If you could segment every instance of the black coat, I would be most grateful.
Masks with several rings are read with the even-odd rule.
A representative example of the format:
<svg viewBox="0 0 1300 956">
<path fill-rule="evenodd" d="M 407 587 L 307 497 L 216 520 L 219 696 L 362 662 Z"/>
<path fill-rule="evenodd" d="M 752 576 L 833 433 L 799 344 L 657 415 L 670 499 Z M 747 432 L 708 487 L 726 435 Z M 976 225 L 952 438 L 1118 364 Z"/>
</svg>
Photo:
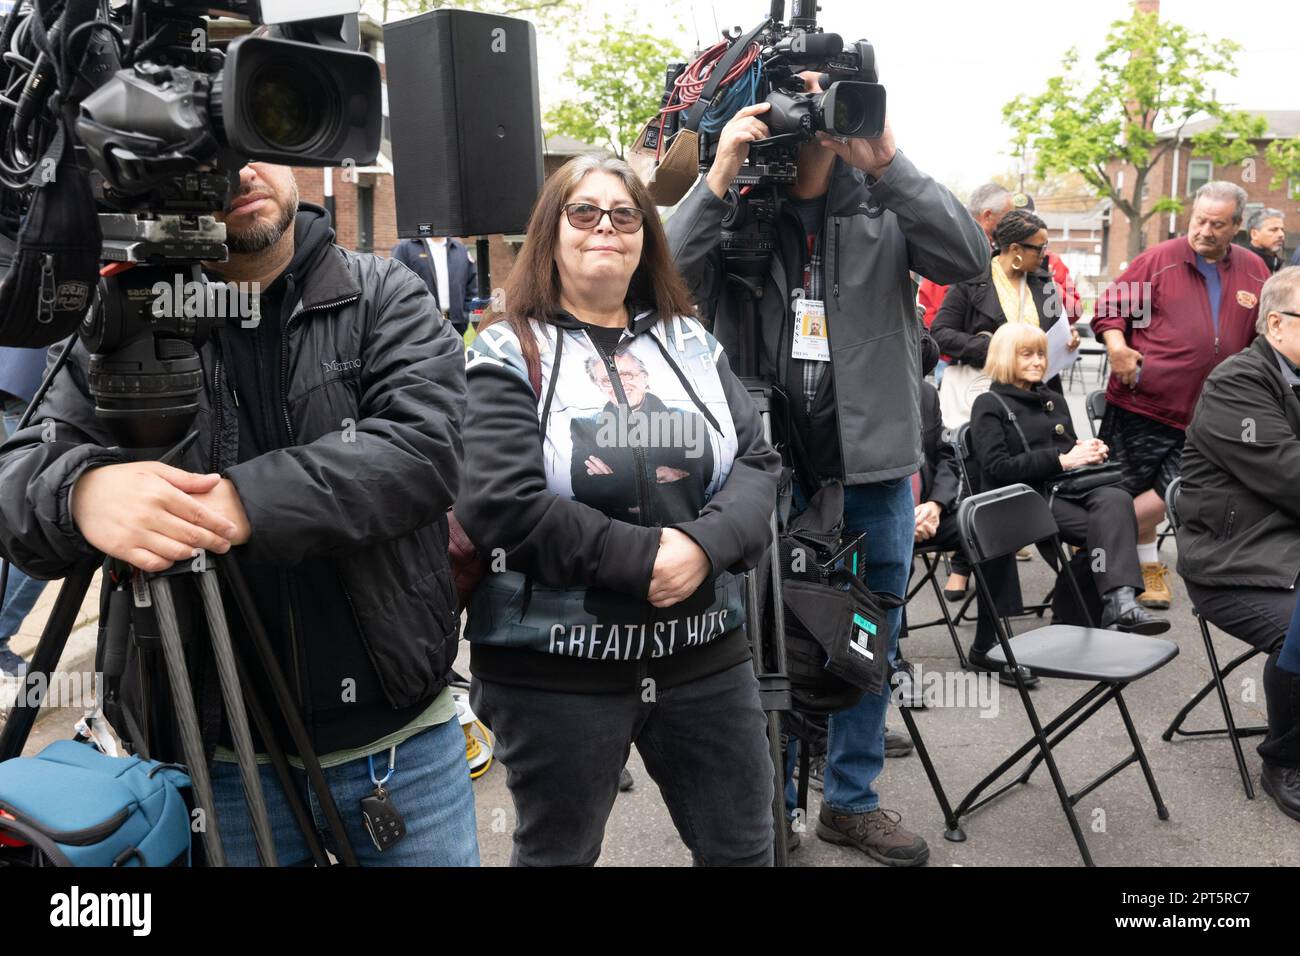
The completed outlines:
<svg viewBox="0 0 1300 956">
<path fill-rule="evenodd" d="M 973 450 L 982 476 L 981 485 L 986 491 L 1022 482 L 1043 493 L 1047 482 L 1062 472 L 1059 456 L 1071 450 L 1077 442 L 1067 402 L 1060 394 L 1040 385 L 1029 392 L 1004 383 L 995 383 L 989 392 L 977 397 L 972 408 L 971 425 Z M 1007 411 L 995 396 L 1000 396 L 1015 417 L 1013 424 Z M 1027 450 L 1016 428 L 1017 423 L 1030 445 Z"/>
<path fill-rule="evenodd" d="M 1262 335 L 1243 351 L 1223 362 L 1207 379 L 1188 428 L 1182 457 L 1178 572 L 1187 579 L 1206 586 L 1291 588 L 1300 572 L 1300 440 L 1300 402 L 1283 377 L 1274 351 Z"/>
<path fill-rule="evenodd" d="M 302 634 L 301 627 L 267 624 L 316 745 L 322 752 L 369 743 L 408 724 L 444 688 L 460 632 L 449 568 L 446 513 L 459 490 L 465 398 L 464 345 L 436 312 L 426 289 L 411 272 L 389 259 L 330 246 L 301 278 L 300 307 L 282 328 L 279 412 L 288 427 L 291 444 L 240 463 L 238 416 L 226 361 L 217 342 L 200 349 L 205 387 L 198 393 L 197 441 L 176 464 L 194 473 L 219 472 L 235 483 L 253 532 L 242 551 L 249 563 L 290 570 L 315 559 L 331 562 L 356 624 L 346 639 L 337 632 Z M 41 423 L 17 433 L 0 452 L 0 550 L 33 576 L 53 579 L 100 557 L 75 528 L 68 502 L 71 486 L 87 468 L 127 460 L 87 394 L 87 352 L 79 342 L 36 413 L 36 423 L 55 422 L 54 441 L 46 441 Z M 203 686 L 199 686 L 206 741 L 215 730 Z"/>
<path fill-rule="evenodd" d="M 929 331 L 942 351 L 955 362 L 982 368 L 985 363 L 991 335 L 1007 321 L 989 271 L 987 268 L 980 276 L 950 286 Z M 1040 318 L 1040 328 L 1045 332 L 1063 315 L 1063 306 L 1059 291 L 1051 275 L 1043 269 L 1026 276 L 1029 291 Z"/>
<path fill-rule="evenodd" d="M 940 505 L 944 512 L 949 512 L 954 508 L 960 496 L 961 486 L 955 451 L 951 443 L 945 440 L 938 393 L 933 385 L 923 381 L 921 391 L 922 409 L 923 443 L 925 458 L 921 471 L 921 502 L 932 501 Z"/>
<path fill-rule="evenodd" d="M 472 301 L 476 295 L 477 279 L 476 265 L 470 260 L 466 247 L 456 239 L 450 237 L 447 242 L 448 283 L 450 303 L 438 303 L 439 307 L 445 310 L 452 325 L 463 335 L 467 329 Z M 438 300 L 438 287 L 435 268 L 424 242 L 418 239 L 401 240 L 393 249 L 390 255 L 414 271 L 424 282 L 433 298 Z"/>
</svg>

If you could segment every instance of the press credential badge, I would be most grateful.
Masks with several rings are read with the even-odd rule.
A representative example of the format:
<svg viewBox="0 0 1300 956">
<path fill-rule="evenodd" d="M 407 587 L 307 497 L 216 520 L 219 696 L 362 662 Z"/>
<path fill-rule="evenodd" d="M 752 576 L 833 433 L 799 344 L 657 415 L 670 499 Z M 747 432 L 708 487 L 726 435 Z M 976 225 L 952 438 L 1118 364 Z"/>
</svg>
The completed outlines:
<svg viewBox="0 0 1300 956">
<path fill-rule="evenodd" d="M 849 647 L 863 656 L 868 660 L 874 660 L 874 654 L 871 649 L 871 638 L 879 632 L 876 625 L 860 614 L 854 613 L 854 633 L 849 643 Z"/>
<path fill-rule="evenodd" d="M 794 304 L 795 321 L 792 357 L 803 360 L 830 361 L 830 354 L 824 301 L 805 298 L 797 298 Z"/>
</svg>

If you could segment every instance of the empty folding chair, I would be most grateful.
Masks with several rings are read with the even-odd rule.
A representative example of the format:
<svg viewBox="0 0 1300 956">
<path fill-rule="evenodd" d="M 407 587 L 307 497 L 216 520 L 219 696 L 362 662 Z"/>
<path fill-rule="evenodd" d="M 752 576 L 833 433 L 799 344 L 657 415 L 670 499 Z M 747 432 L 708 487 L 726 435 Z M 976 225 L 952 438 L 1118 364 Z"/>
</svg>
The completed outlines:
<svg viewBox="0 0 1300 956">
<path fill-rule="evenodd" d="M 1224 668 L 1220 667 L 1207 622 L 1193 605 L 1192 612 L 1199 626 L 1212 677 L 1180 710 L 1162 736 L 1163 741 L 1171 741 L 1174 735 L 1190 737 L 1226 735 L 1231 743 L 1246 797 L 1253 800 L 1255 793 L 1240 742 L 1240 738 L 1265 735 L 1269 729 L 1264 725 L 1237 727 L 1232 713 L 1224 679 L 1239 666 L 1267 649 L 1258 647 L 1251 647 L 1233 659 Z M 1191 712 L 1211 691 L 1216 691 L 1225 723 L 1225 727 L 1197 730 L 1183 730 L 1182 724 Z M 1167 513 L 1172 527 L 1176 530 L 1178 526 L 1178 497 L 1182 480 L 1179 476 L 1168 486 L 1165 497 Z"/>
<path fill-rule="evenodd" d="M 1045 764 L 1085 865 L 1095 865 L 1073 807 L 1080 799 L 1133 763 L 1140 765 L 1160 819 L 1169 817 L 1122 693 L 1127 686 L 1162 667 L 1178 654 L 1178 646 L 1171 641 L 1091 627 L 1048 625 L 1013 636 L 1008 618 L 998 617 L 997 626 L 999 645 L 988 654 L 991 660 L 1012 665 L 1018 691 L 1034 735 L 973 788 L 954 809 L 950 805 L 913 717 L 904 709 L 903 716 L 946 821 L 945 838 L 958 843 L 967 839 L 960 819 L 1017 785 L 1027 783 L 1040 762 Z M 968 497 L 958 511 L 961 534 L 983 601 L 992 599 L 981 565 L 990 560 L 1009 555 L 1024 546 L 1048 540 L 1062 564 L 1063 573 L 1081 608 L 1084 603 L 1077 583 L 1069 569 L 1054 520 L 1046 501 L 1027 485 L 1018 484 Z M 1054 748 L 1113 700 L 1134 748 L 1129 755 L 1074 794 L 1067 790 L 1053 756 Z M 1094 682 L 1092 687 L 1047 724 L 1042 724 L 1018 666 L 1023 665 L 1045 680 L 1059 679 Z M 988 796 L 980 796 L 1025 757 L 1038 750 L 1023 772 Z"/>
</svg>

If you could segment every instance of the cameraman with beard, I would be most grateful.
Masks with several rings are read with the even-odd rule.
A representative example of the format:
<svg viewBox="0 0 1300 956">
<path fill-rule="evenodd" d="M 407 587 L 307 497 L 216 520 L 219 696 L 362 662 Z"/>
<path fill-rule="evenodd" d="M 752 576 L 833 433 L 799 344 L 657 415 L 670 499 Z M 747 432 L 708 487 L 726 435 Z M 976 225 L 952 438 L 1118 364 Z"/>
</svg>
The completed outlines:
<svg viewBox="0 0 1300 956">
<path fill-rule="evenodd" d="M 742 328 L 743 309 L 736 285 L 726 282 L 721 245 L 727 190 L 748 156 L 750 143 L 770 135 L 762 118 L 767 102 L 743 108 L 722 130 L 712 168 L 683 200 L 666 225 L 674 255 L 716 337 L 733 357 L 746 336 L 757 336 L 758 373 L 784 387 L 789 398 L 790 434 L 778 436 L 791 448 L 807 496 L 827 480 L 845 483 L 845 533 L 866 533 L 866 583 L 874 590 L 903 595 L 911 561 L 915 523 L 912 480 L 923 460 L 920 406 L 920 324 L 915 315 L 910 269 L 940 284 L 960 282 L 989 268 L 988 240 L 960 202 L 897 151 L 887 123 L 880 138 L 837 141 L 822 132 L 799 149 L 797 182 L 789 188 L 776 229 L 775 251 L 757 310 L 757 328 Z M 888 686 L 830 718 L 824 796 L 816 831 L 824 841 L 854 846 L 886 865 L 913 866 L 928 860 L 926 841 L 902 827 L 897 814 L 881 809 L 873 783 L 883 768 Z M 811 335 L 811 321 L 797 322 L 795 302 L 825 309 L 818 336 Z M 891 657 L 896 649 L 901 611 L 890 610 Z M 818 351 L 807 341 L 825 334 L 821 358 L 803 358 Z M 821 92 L 817 73 L 804 72 L 808 90 Z M 787 806 L 793 808 L 793 787 L 787 787 Z"/>
<path fill-rule="evenodd" d="M 87 388 L 88 354 L 79 342 L 36 414 L 57 427 L 52 442 L 35 426 L 18 433 L 0 453 L 0 548 L 25 569 L 48 578 L 108 555 L 156 573 L 205 549 L 223 555 L 233 547 L 296 701 L 360 862 L 369 865 L 477 865 L 474 807 L 462 734 L 446 681 L 459 633 L 448 562 L 446 512 L 458 491 L 465 384 L 462 344 L 419 279 L 400 263 L 339 248 L 325 210 L 300 201 L 291 169 L 256 161 L 242 168 L 239 188 L 224 215 L 230 259 L 206 264 L 214 278 L 251 285 L 258 315 L 227 323 L 201 350 L 204 373 L 194 441 L 174 467 L 151 461 L 131 462 L 96 413 Z M 257 856 L 209 647 L 194 639 L 190 663 L 221 832 L 230 865 L 257 865 Z M 310 863 L 310 854 L 269 764 L 260 767 L 280 864 Z M 380 855 L 363 826 L 359 803 L 391 769 L 385 788 L 408 833 Z M 108 713 L 121 734 L 143 722 L 136 661 L 127 660 L 119 713 Z M 307 798 L 305 776 L 282 722 L 270 707 L 278 738 L 295 765 L 296 789 Z M 178 605 L 182 635 L 207 634 L 194 601 Z M 261 700 L 273 700 L 260 672 L 249 670 Z M 225 613 L 237 638 L 244 624 L 229 600 Z"/>
</svg>

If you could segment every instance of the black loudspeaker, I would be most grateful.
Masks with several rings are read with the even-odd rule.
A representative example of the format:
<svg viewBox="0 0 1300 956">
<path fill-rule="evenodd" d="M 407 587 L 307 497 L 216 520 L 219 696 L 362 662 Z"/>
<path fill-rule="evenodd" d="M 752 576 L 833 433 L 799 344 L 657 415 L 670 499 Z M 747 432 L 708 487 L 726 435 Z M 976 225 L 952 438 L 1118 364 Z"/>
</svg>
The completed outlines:
<svg viewBox="0 0 1300 956">
<path fill-rule="evenodd" d="M 522 233 L 543 180 L 543 147 L 538 87 L 535 28 L 529 21 L 462 10 L 437 10 L 383 26 L 398 235 L 404 238 L 432 236 L 480 236 Z"/>
</svg>

